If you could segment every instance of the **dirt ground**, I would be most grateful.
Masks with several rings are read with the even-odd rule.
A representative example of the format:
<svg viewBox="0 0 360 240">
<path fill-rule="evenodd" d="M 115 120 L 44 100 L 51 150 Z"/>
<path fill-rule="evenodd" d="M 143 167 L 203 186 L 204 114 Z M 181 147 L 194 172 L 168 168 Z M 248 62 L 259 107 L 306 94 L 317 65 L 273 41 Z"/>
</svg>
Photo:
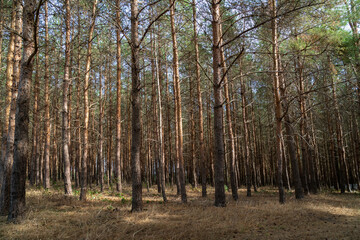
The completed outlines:
<svg viewBox="0 0 360 240">
<path fill-rule="evenodd" d="M 130 186 L 126 186 L 122 195 L 109 190 L 102 193 L 95 190 L 88 191 L 88 202 L 83 203 L 78 200 L 79 192 L 74 190 L 74 197 L 65 197 L 62 193 L 62 186 L 58 185 L 47 191 L 31 188 L 27 190 L 27 214 L 19 224 L 8 224 L 4 216 L 0 216 L 0 239 L 183 239 L 321 239 L 360 239 L 360 192 L 341 194 L 336 192 L 324 191 L 316 195 L 311 195 L 300 201 L 295 199 L 293 191 L 287 192 L 285 205 L 279 205 L 278 196 L 275 188 L 261 188 L 250 197 L 246 197 L 245 189 L 239 189 L 240 200 L 236 202 L 231 199 L 231 194 L 227 193 L 227 207 L 223 208 L 214 207 L 214 188 L 208 188 L 208 198 L 202 198 L 200 190 L 187 187 L 188 197 L 188 204 L 182 204 L 175 190 L 167 189 L 168 202 L 164 204 L 155 187 L 151 188 L 149 192 L 144 187 L 143 192 L 144 211 L 140 213 L 130 213 L 131 205 L 131 191 Z"/>
</svg>

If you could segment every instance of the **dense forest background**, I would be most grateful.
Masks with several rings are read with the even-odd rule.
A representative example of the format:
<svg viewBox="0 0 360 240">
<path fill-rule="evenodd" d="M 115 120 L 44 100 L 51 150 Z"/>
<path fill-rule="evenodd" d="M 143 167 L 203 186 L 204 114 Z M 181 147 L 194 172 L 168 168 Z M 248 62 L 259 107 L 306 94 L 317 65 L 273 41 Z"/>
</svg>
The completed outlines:
<svg viewBox="0 0 360 240">
<path fill-rule="evenodd" d="M 164 200 L 167 201 L 166 190 L 174 185 L 183 202 L 187 202 L 186 184 L 202 190 L 198 194 L 206 198 L 208 185 L 215 186 L 215 206 L 226 206 L 225 191 L 231 191 L 233 199 L 238 200 L 238 187 L 246 185 L 248 196 L 260 186 L 273 185 L 278 186 L 280 203 L 285 203 L 284 189 L 294 189 L 298 200 L 308 194 L 316 194 L 321 188 L 333 188 L 341 192 L 357 190 L 360 184 L 360 41 L 359 34 L 360 12 L 358 0 L 334 1 L 330 0 L 208 1 L 139 1 L 24 0 L 0 0 L 0 97 L 1 115 L 0 210 L 12 220 L 25 210 L 25 182 L 48 189 L 57 182 L 64 181 L 64 194 L 70 195 L 80 191 L 80 199 L 85 200 L 89 189 L 99 185 L 101 191 L 108 188 L 121 192 L 124 184 L 132 184 L 132 211 L 142 211 L 142 189 L 156 185 Z"/>
</svg>

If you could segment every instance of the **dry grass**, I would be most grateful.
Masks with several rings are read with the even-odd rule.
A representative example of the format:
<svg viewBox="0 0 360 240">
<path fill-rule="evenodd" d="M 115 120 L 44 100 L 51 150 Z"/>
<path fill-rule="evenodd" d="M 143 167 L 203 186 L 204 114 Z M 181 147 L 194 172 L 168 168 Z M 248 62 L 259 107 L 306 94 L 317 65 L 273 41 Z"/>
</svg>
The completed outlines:
<svg viewBox="0 0 360 240">
<path fill-rule="evenodd" d="M 6 224 L 6 217 L 0 217 L 0 239 L 204 239 L 208 240 L 213 239 L 360 239 L 360 193 L 342 194 L 326 192 L 316 195 L 309 196 L 300 201 L 295 200 L 293 193 L 287 193 L 287 202 L 284 206 L 278 203 L 276 189 L 262 188 L 250 198 L 245 197 L 245 189 L 240 189 L 240 200 L 234 203 L 229 193 L 227 196 L 228 204 L 227 208 L 217 208 L 213 206 L 214 189 L 209 189 L 209 198 L 202 199 L 199 190 L 188 188 L 188 204 L 181 204 L 174 191 L 167 190 L 169 201 L 165 205 L 154 187 L 148 193 L 145 188 L 143 192 L 144 206 L 144 211 L 140 213 L 130 213 L 131 203 L 131 196 L 130 187 L 126 187 L 123 196 L 107 191 L 103 193 L 92 192 L 88 196 L 90 200 L 85 203 L 80 202 L 77 195 L 70 198 L 63 197 L 61 185 L 49 191 L 29 189 L 27 193 L 27 214 L 19 224 Z"/>
</svg>

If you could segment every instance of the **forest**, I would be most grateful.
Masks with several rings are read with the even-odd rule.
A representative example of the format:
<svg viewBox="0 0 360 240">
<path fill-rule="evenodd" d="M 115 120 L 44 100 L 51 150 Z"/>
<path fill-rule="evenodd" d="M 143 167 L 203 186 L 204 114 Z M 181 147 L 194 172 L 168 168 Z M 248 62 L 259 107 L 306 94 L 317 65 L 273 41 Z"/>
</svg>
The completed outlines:
<svg viewBox="0 0 360 240">
<path fill-rule="evenodd" d="M 143 0 L 0 0 L 0 239 L 341 239 L 359 239 L 360 233 L 360 0 Z"/>
</svg>

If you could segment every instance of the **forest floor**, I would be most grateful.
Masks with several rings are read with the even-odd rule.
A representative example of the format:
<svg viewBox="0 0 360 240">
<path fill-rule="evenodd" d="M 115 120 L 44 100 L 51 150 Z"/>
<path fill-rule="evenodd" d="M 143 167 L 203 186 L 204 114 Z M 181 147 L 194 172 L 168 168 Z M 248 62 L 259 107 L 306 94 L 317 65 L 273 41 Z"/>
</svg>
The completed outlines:
<svg viewBox="0 0 360 240">
<path fill-rule="evenodd" d="M 48 191 L 28 187 L 27 194 L 27 215 L 17 224 L 6 224 L 6 217 L 0 216 L 0 239 L 204 239 L 208 240 L 215 239 L 360 239 L 360 192 L 342 194 L 330 191 L 324 191 L 319 194 L 307 196 L 302 200 L 296 200 L 292 191 L 286 193 L 286 204 L 280 206 L 276 189 L 268 187 L 262 188 L 250 197 L 246 197 L 246 189 L 239 189 L 239 195 L 240 199 L 236 202 L 232 200 L 231 194 L 227 193 L 227 207 L 223 208 L 214 207 L 214 188 L 208 188 L 208 198 L 201 198 L 201 190 L 187 187 L 188 203 L 183 205 L 176 193 L 176 186 L 173 190 L 167 189 L 168 202 L 164 204 L 155 186 L 148 191 L 144 187 L 143 192 L 144 211 L 139 213 L 131 213 L 131 186 L 126 186 L 122 195 L 109 190 L 100 193 L 94 189 L 88 191 L 88 201 L 85 203 L 78 201 L 79 193 L 76 189 L 74 196 L 66 198 L 63 194 L 63 187 L 58 184 Z"/>
</svg>

